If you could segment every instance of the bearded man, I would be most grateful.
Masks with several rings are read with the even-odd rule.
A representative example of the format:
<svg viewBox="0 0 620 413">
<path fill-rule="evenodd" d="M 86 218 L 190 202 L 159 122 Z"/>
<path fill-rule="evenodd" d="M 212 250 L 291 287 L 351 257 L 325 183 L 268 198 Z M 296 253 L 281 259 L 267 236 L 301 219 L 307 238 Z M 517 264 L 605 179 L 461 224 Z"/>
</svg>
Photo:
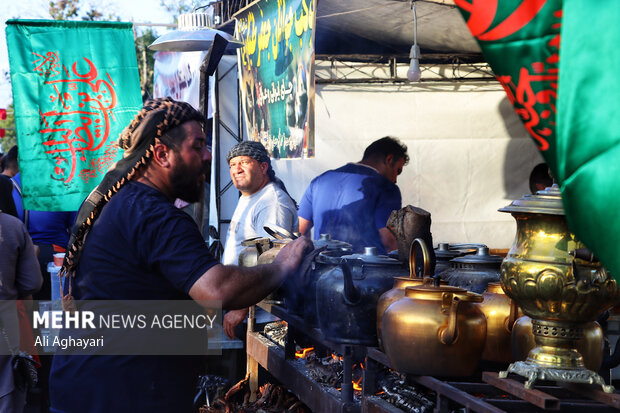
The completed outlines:
<svg viewBox="0 0 620 413">
<path fill-rule="evenodd" d="M 89 195 L 79 212 L 61 274 L 67 274 L 65 290 L 70 293 L 62 300 L 195 300 L 199 302 L 220 301 L 224 309 L 244 308 L 259 301 L 296 270 L 306 251 L 313 247 L 308 239 L 298 239 L 282 250 L 273 264 L 249 268 L 222 265 L 212 257 L 197 226 L 191 217 L 172 204 L 177 198 L 190 202 L 198 201 L 202 190 L 211 157 L 202 128 L 203 117 L 188 104 L 166 98 L 147 101 L 144 107 L 121 135 L 118 143 L 125 150 L 124 157 L 106 175 L 98 188 Z M 194 397 L 201 361 L 189 356 L 61 355 L 54 356 L 50 381 L 51 412 L 128 412 L 191 412 Z"/>
</svg>

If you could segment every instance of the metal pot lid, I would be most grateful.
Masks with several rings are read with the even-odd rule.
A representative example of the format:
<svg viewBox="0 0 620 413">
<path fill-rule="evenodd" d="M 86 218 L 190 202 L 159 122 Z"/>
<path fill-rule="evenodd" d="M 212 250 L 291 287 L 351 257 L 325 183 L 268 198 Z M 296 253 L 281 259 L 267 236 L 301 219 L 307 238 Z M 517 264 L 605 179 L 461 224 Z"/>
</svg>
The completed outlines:
<svg viewBox="0 0 620 413">
<path fill-rule="evenodd" d="M 349 243 L 343 241 L 337 240 L 332 239 L 330 234 L 320 234 L 320 239 L 312 241 L 316 249 L 327 245 L 327 250 L 332 250 L 351 249 L 352 245 Z"/>
<path fill-rule="evenodd" d="M 349 261 L 353 261 L 352 264 L 356 261 L 361 260 L 365 263 L 371 264 L 386 265 L 401 265 L 401 262 L 395 259 L 389 257 L 385 255 L 379 255 L 376 247 L 364 247 L 364 253 L 359 253 L 342 256 L 342 259 Z"/>
<path fill-rule="evenodd" d="M 350 249 L 346 249 L 342 250 L 327 250 L 320 252 L 316 258 L 316 261 L 323 264 L 327 264 L 338 265 L 341 261 L 342 257 L 345 255 L 350 255 L 351 252 Z"/>
<path fill-rule="evenodd" d="M 553 215 L 565 215 L 563 208 L 561 193 L 557 184 L 537 192 L 535 195 L 524 195 L 521 199 L 513 201 L 510 205 L 499 209 L 500 212 L 521 213 L 533 213 Z"/>
<path fill-rule="evenodd" d="M 243 46 L 243 44 L 229 34 L 211 27 L 211 16 L 205 13 L 196 12 L 181 14 L 178 18 L 178 29 L 166 33 L 155 40 L 148 48 L 157 51 L 175 51 L 179 52 L 208 50 L 213 42 L 217 34 L 229 42 L 228 43 L 225 50 L 230 51 Z"/>
<path fill-rule="evenodd" d="M 446 243 L 439 243 L 438 248 L 434 250 L 436 258 L 439 260 L 449 260 L 460 255 L 460 252 L 455 250 L 450 249 L 450 244 Z"/>
<path fill-rule="evenodd" d="M 503 257 L 498 255 L 491 255 L 489 252 L 489 248 L 485 247 L 479 247 L 476 254 L 466 255 L 452 259 L 451 262 L 463 263 L 474 264 L 495 264 L 500 265 L 503 260 Z"/>
</svg>

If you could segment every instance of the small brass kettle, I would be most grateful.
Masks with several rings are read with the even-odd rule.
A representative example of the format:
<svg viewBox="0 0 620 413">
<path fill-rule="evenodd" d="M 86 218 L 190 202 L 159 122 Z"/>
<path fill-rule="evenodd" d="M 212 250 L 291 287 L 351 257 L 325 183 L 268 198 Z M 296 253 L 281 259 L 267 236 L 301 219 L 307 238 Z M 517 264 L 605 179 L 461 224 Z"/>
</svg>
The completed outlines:
<svg viewBox="0 0 620 413">
<path fill-rule="evenodd" d="M 449 376 L 469 376 L 473 374 L 480 360 L 486 336 L 486 318 L 474 303 L 483 301 L 482 296 L 457 287 L 424 285 L 415 287 L 407 287 L 403 298 L 392 303 L 383 313 L 382 338 L 386 353 L 393 368 L 397 371 L 416 375 Z"/>
<path fill-rule="evenodd" d="M 377 335 L 379 343 L 379 348 L 383 350 L 382 337 L 382 321 L 385 310 L 394 302 L 405 296 L 405 287 L 417 286 L 432 282 L 430 255 L 428 248 L 423 239 L 415 238 L 410 247 L 409 258 L 409 268 L 410 272 L 409 277 L 394 277 L 394 284 L 392 289 L 382 294 L 377 303 Z M 423 273 L 421 277 L 417 277 L 415 273 L 416 264 L 415 259 L 415 247 L 417 244 L 420 248 L 423 255 Z"/>
<path fill-rule="evenodd" d="M 499 282 L 488 284 L 487 291 L 482 294 L 484 301 L 477 305 L 485 316 L 487 321 L 487 330 L 485 344 L 482 355 L 482 360 L 501 363 L 508 363 L 512 361 L 511 344 L 511 335 L 513 326 L 518 317 L 522 314 L 515 302 L 508 297 L 503 290 Z"/>
</svg>

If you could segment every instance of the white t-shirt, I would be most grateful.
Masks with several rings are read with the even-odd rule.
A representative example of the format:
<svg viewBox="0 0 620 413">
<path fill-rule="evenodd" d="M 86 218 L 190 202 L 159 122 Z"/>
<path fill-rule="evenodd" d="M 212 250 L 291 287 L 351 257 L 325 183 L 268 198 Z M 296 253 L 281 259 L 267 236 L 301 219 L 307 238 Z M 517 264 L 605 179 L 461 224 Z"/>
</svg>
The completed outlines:
<svg viewBox="0 0 620 413">
<path fill-rule="evenodd" d="M 238 265 L 238 256 L 242 249 L 241 242 L 249 238 L 270 236 L 263 229 L 264 225 L 272 224 L 292 232 L 298 232 L 298 222 L 297 211 L 291 198 L 279 187 L 271 181 L 259 191 L 249 196 L 241 196 L 233 215 L 227 234 L 222 263 L 226 265 Z"/>
</svg>

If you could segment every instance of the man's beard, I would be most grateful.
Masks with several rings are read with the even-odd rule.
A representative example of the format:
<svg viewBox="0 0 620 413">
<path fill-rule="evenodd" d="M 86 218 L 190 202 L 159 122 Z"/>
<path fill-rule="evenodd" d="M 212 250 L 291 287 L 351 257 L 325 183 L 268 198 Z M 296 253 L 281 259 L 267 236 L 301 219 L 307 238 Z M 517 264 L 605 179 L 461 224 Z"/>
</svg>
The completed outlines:
<svg viewBox="0 0 620 413">
<path fill-rule="evenodd" d="M 190 203 L 198 202 L 202 197 L 204 189 L 204 182 L 200 176 L 203 172 L 207 178 L 210 171 L 210 166 L 207 161 L 204 168 L 195 172 L 187 165 L 185 163 L 179 164 L 171 174 L 170 181 L 175 193 L 175 197 Z"/>
</svg>

